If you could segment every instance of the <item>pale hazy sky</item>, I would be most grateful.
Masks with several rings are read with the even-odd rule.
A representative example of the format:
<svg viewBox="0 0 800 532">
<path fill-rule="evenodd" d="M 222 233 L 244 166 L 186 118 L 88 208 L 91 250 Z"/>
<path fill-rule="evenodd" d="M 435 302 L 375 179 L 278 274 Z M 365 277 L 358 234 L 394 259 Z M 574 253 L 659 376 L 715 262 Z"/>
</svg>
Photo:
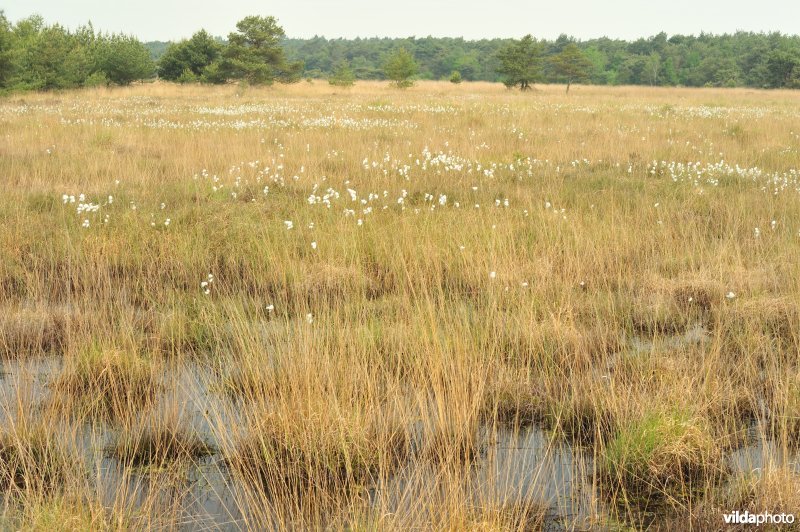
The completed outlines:
<svg viewBox="0 0 800 532">
<path fill-rule="evenodd" d="M 327 37 L 414 36 L 462 36 L 469 39 L 488 37 L 519 37 L 527 33 L 542 38 L 553 38 L 564 32 L 582 39 L 604 36 L 628 39 L 653 35 L 661 31 L 671 34 L 725 33 L 738 30 L 773 31 L 800 34 L 800 0 L 551 0 L 547 1 L 495 0 L 488 2 L 469 0 L 293 0 L 228 0 L 221 2 L 206 0 L 0 0 L 0 8 L 12 22 L 38 12 L 49 23 L 58 22 L 72 29 L 91 20 L 97 30 L 134 34 L 143 40 L 173 40 L 189 36 L 198 29 L 204 28 L 214 35 L 225 36 L 234 29 L 236 21 L 248 15 L 271 15 L 277 17 L 289 37 L 308 37 L 321 34 Z"/>
</svg>

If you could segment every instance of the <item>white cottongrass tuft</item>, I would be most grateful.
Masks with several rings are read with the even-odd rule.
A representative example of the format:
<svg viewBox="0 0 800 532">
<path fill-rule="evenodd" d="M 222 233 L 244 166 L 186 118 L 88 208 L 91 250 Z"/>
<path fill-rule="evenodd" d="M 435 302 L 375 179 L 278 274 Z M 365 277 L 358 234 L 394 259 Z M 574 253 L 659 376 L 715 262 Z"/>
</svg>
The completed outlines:
<svg viewBox="0 0 800 532">
<path fill-rule="evenodd" d="M 207 276 L 206 280 L 205 280 L 200 283 L 200 286 L 206 296 L 210 294 L 211 285 L 214 283 L 214 278 L 213 274 L 209 273 Z"/>
</svg>

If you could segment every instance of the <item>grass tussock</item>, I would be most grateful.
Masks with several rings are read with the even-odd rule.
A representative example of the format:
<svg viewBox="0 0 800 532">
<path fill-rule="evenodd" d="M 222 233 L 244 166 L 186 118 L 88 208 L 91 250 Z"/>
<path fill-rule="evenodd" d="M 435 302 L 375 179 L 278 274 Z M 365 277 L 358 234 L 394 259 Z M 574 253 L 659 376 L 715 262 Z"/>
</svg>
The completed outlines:
<svg viewBox="0 0 800 532">
<path fill-rule="evenodd" d="M 771 466 L 761 471 L 751 473 L 735 477 L 725 491 L 723 503 L 724 507 L 738 509 L 743 512 L 757 513 L 768 512 L 774 514 L 791 513 L 796 512 L 800 504 L 800 478 L 796 471 L 792 471 L 791 468 Z"/>
<path fill-rule="evenodd" d="M 695 491 L 704 487 L 707 479 L 725 471 L 721 451 L 704 420 L 680 411 L 650 411 L 622 426 L 613 439 L 608 442 L 599 464 L 602 477 L 612 490 L 623 490 L 628 498 L 640 498 L 644 501 L 671 499 L 684 500 L 692 496 Z"/>
<path fill-rule="evenodd" d="M 199 460 L 213 454 L 214 450 L 197 432 L 175 420 L 162 420 L 158 419 L 145 422 L 126 428 L 109 450 L 109 455 L 124 464 L 136 467 L 153 467 L 157 469 L 176 462 L 187 464 L 195 463 Z"/>
<path fill-rule="evenodd" d="M 12 526 L 14 530 L 29 532 L 48 530 L 64 531 L 117 530 L 121 531 L 129 528 L 130 522 L 121 515 L 114 518 L 111 513 L 98 504 L 89 503 L 73 496 L 57 496 L 36 497 L 25 501 L 21 508 L 9 515 L 5 524 Z"/>
<path fill-rule="evenodd" d="M 521 370 L 503 371 L 493 379 L 489 386 L 481 413 L 482 420 L 490 424 L 496 423 L 501 426 L 522 427 L 530 426 L 543 421 L 545 408 L 547 403 L 546 398 L 540 395 L 541 391 L 532 378 Z"/>
<path fill-rule="evenodd" d="M 67 343 L 67 321 L 69 317 L 66 311 L 43 304 L 31 306 L 27 305 L 18 307 L 4 306 L 0 307 L 0 357 L 6 358 L 15 357 L 24 357 L 34 355 L 57 355 L 62 353 Z"/>
<path fill-rule="evenodd" d="M 78 467 L 73 458 L 60 442 L 58 436 L 51 427 L 39 424 L 35 425 L 22 424 L 12 429 L 7 429 L 0 433 L 0 489 L 10 492 L 37 493 L 51 492 L 61 488 L 79 472 Z"/>
<path fill-rule="evenodd" d="M 411 450 L 408 436 L 401 428 L 376 424 L 360 425 L 342 420 L 336 425 L 319 425 L 319 420 L 308 420 L 311 424 L 294 427 L 287 426 L 285 419 L 269 416 L 250 428 L 228 451 L 226 459 L 229 467 L 248 482 L 262 487 L 268 497 L 285 498 L 296 498 L 311 494 L 319 496 L 351 493 L 353 489 L 375 483 L 380 475 L 400 466 Z"/>
<path fill-rule="evenodd" d="M 535 532 L 544 530 L 549 511 L 547 505 L 530 502 L 511 502 L 511 503 L 483 506 L 475 510 L 469 517 L 469 521 L 466 528 L 477 531 L 486 532 L 515 531 L 520 532 Z"/>
<path fill-rule="evenodd" d="M 784 297 L 760 297 L 748 300 L 730 309 L 725 318 L 725 328 L 724 332 L 735 349 L 757 348 L 756 342 L 766 340 L 773 344 L 778 352 L 790 351 L 800 346 L 800 339 L 797 332 L 800 325 L 800 304 L 795 300 Z"/>
<path fill-rule="evenodd" d="M 65 367 L 52 384 L 55 394 L 52 399 L 57 403 L 73 411 L 74 415 L 95 417 L 112 420 L 118 420 L 131 416 L 153 402 L 159 386 L 156 370 L 151 360 L 134 352 L 96 346 L 90 346 L 76 353 L 66 361 Z"/>
<path fill-rule="evenodd" d="M 473 464 L 483 457 L 487 447 L 483 440 L 483 436 L 479 431 L 466 428 L 457 427 L 455 428 L 442 428 L 426 436 L 421 446 L 419 456 L 424 460 L 440 464 L 461 466 L 465 464 Z"/>
</svg>

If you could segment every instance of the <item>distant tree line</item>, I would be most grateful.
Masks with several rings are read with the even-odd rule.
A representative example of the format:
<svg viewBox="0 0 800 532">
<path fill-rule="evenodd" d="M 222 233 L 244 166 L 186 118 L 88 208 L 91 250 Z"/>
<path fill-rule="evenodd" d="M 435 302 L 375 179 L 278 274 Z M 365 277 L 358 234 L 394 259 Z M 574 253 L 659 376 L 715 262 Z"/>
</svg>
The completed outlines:
<svg viewBox="0 0 800 532">
<path fill-rule="evenodd" d="M 527 52 L 532 60 L 535 76 L 531 81 L 546 83 L 564 83 L 570 80 L 569 69 L 580 76 L 571 80 L 603 85 L 707 86 L 725 87 L 744 86 L 764 88 L 800 88 L 800 37 L 773 33 L 738 32 L 733 34 L 688 36 L 661 34 L 632 41 L 604 38 L 582 41 L 563 35 L 552 41 L 530 39 Z M 304 62 L 306 77 L 328 77 L 337 63 L 348 60 L 357 79 L 387 79 L 383 67 L 388 57 L 401 47 L 412 53 L 419 66 L 418 78 L 423 79 L 448 79 L 457 71 L 463 80 L 507 81 L 508 77 L 503 67 L 503 58 L 524 40 L 497 39 L 470 41 L 459 38 L 408 38 L 330 39 L 316 37 L 309 39 L 285 39 L 283 45 L 289 58 Z M 568 56 L 555 60 L 567 48 Z M 589 62 L 585 69 L 575 64 Z"/>
<path fill-rule="evenodd" d="M 490 39 L 470 41 L 459 38 L 406 38 L 328 39 L 321 37 L 306 39 L 283 38 L 280 42 L 288 62 L 302 65 L 302 77 L 334 79 L 344 71 L 356 80 L 382 80 L 393 79 L 386 66 L 406 50 L 416 63 L 415 77 L 419 79 L 505 82 L 509 86 L 529 87 L 532 83 L 588 83 L 602 85 L 631 85 L 713 87 L 800 88 L 800 36 L 766 33 L 738 32 L 733 34 L 688 36 L 676 35 L 669 37 L 664 33 L 632 41 L 604 38 L 582 41 L 563 35 L 552 41 L 534 39 L 531 35 L 520 39 Z M 159 48 L 165 49 L 162 43 L 151 43 L 156 58 Z"/>
<path fill-rule="evenodd" d="M 289 83 L 305 78 L 325 78 L 337 86 L 349 86 L 357 80 L 390 80 L 400 88 L 410 86 L 415 79 L 503 81 L 508 87 L 530 88 L 534 83 L 565 83 L 567 87 L 577 82 L 607 85 L 700 86 L 786 88 L 800 88 L 800 37 L 773 33 L 738 32 L 734 34 L 689 36 L 660 34 L 630 42 L 606 38 L 582 41 L 563 35 L 552 41 L 536 39 L 530 35 L 520 39 L 489 39 L 470 41 L 459 38 L 446 38 L 290 39 L 273 17 L 248 16 L 237 23 L 236 30 L 223 39 L 201 30 L 183 41 L 143 43 L 131 35 L 97 33 L 90 24 L 70 31 L 57 24 L 48 25 L 37 15 L 11 24 L 0 10 L 0 90 L 47 90 L 111 84 L 124 85 L 154 77 L 177 82 L 225 83 L 232 80 L 254 84 Z"/>
<path fill-rule="evenodd" d="M 415 77 L 419 79 L 505 82 L 509 86 L 529 86 L 533 83 L 588 83 L 602 85 L 630 85 L 714 87 L 800 88 L 800 37 L 773 33 L 738 32 L 733 34 L 688 36 L 661 34 L 632 41 L 604 38 L 582 41 L 563 35 L 552 41 L 534 39 L 531 35 L 520 39 L 492 39 L 469 41 L 459 38 L 408 38 L 328 39 L 321 37 L 306 39 L 285 38 L 280 41 L 288 62 L 302 65 L 302 77 L 331 79 L 346 66 L 356 80 L 383 80 L 392 78 L 386 67 L 405 49 L 416 63 Z M 520 72 L 513 72 L 514 67 L 524 69 L 527 83 L 517 83 Z M 162 43 L 154 43 L 153 51 L 157 52 Z"/>
</svg>

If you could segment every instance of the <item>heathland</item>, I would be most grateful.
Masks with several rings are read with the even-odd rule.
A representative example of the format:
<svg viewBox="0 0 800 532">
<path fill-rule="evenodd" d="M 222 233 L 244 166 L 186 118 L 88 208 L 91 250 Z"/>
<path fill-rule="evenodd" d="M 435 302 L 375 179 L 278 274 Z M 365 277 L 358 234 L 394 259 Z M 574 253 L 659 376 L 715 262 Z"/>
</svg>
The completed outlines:
<svg viewBox="0 0 800 532">
<path fill-rule="evenodd" d="M 376 81 L 340 89 L 320 81 L 267 88 L 163 84 L 9 96 L 0 101 L 0 350 L 0 488 L 3 494 L 2 526 L 29 529 L 221 528 L 529 530 L 561 526 L 567 529 L 719 529 L 727 511 L 790 512 L 800 508 L 796 453 L 800 422 L 800 93 L 787 91 L 652 88 L 544 87 L 528 92 L 509 91 L 499 84 L 422 82 L 404 91 Z"/>
</svg>

